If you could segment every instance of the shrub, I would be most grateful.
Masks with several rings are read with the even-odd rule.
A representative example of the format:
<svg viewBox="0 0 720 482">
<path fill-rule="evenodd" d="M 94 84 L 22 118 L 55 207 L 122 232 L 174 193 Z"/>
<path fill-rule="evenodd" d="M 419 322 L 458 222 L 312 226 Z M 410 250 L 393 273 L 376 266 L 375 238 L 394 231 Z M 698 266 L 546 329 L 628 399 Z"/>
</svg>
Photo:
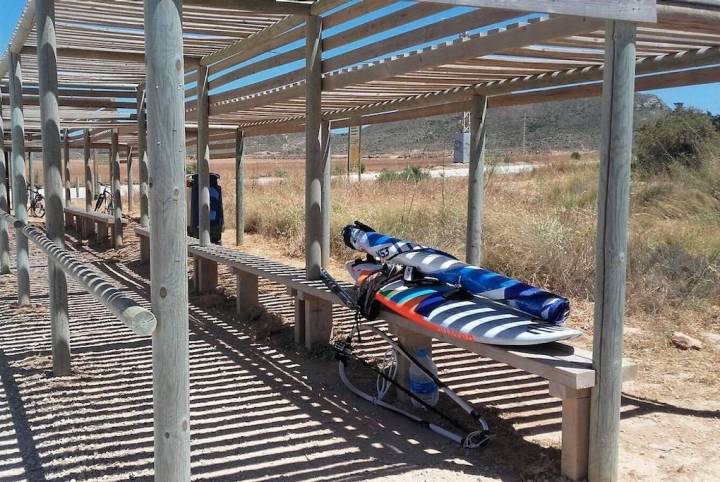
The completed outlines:
<svg viewBox="0 0 720 482">
<path fill-rule="evenodd" d="M 636 136 L 636 151 L 637 167 L 642 171 L 648 173 L 656 173 L 669 170 L 676 165 L 694 169 L 698 169 L 720 152 L 720 135 L 709 116 L 694 110 L 680 107 L 661 118 L 640 127 Z"/>
<path fill-rule="evenodd" d="M 399 181 L 408 182 L 412 181 L 416 183 L 424 179 L 429 178 L 429 173 L 417 166 L 409 166 L 401 171 L 396 171 L 385 169 L 381 171 L 377 179 L 380 182 L 395 182 Z"/>
<path fill-rule="evenodd" d="M 570 158 L 573 160 L 581 160 L 582 157 L 580 153 L 576 151 L 575 151 L 571 153 Z"/>
</svg>

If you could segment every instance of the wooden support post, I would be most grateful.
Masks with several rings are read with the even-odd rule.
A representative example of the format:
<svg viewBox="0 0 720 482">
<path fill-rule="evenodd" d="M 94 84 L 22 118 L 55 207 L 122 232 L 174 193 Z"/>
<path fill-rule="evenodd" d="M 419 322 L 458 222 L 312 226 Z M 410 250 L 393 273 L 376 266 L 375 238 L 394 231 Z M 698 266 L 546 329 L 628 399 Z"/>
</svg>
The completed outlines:
<svg viewBox="0 0 720 482">
<path fill-rule="evenodd" d="M 561 459 L 561 474 L 573 481 L 585 479 L 587 475 L 590 408 L 590 389 L 576 390 L 551 382 L 549 388 L 550 395 L 562 399 L 562 436 Z"/>
<path fill-rule="evenodd" d="M 399 344 L 414 356 L 418 350 L 422 348 L 426 349 L 429 356 L 432 354 L 432 339 L 427 336 L 419 334 L 413 331 L 407 330 L 397 325 L 391 324 L 390 328 L 397 338 Z M 396 379 L 406 389 L 410 389 L 410 363 L 404 356 L 398 356 L 398 369 Z M 410 402 L 410 397 L 401 390 L 396 391 L 398 399 L 406 402 Z"/>
<path fill-rule="evenodd" d="M 100 178 L 98 169 L 97 152 L 95 149 L 91 149 L 92 159 L 92 170 L 93 188 L 92 192 L 95 197 L 99 195 L 99 188 Z"/>
<path fill-rule="evenodd" d="M 66 205 L 70 205 L 71 197 L 71 191 L 70 168 L 70 156 L 69 133 L 68 129 L 64 129 L 63 134 L 63 175 L 65 191 L 65 201 Z"/>
<path fill-rule="evenodd" d="M 487 108 L 487 100 L 486 96 L 474 95 L 471 101 L 470 121 L 471 137 L 470 156 L 468 180 L 468 211 L 466 241 L 466 263 L 473 265 L 479 265 L 482 261 L 482 225 L 484 197 L 484 162 L 486 127 L 485 119 Z"/>
<path fill-rule="evenodd" d="M 598 206 L 598 217 L 593 364 L 596 374 L 596 383 L 592 391 L 589 452 L 589 481 L 617 481 L 622 376 L 623 328 L 627 258 L 627 246 L 630 191 L 630 167 L 632 150 L 635 67 L 635 25 L 624 21 L 609 21 L 606 30 L 606 46 L 601 124 L 602 128 Z"/>
<path fill-rule="evenodd" d="M 257 275 L 250 274 L 242 271 L 236 270 L 237 289 L 237 293 L 236 309 L 238 314 L 244 315 L 260 306 L 259 300 L 258 281 Z"/>
<path fill-rule="evenodd" d="M 94 190 L 94 186 L 93 173 L 91 165 L 90 132 L 87 128 L 84 131 L 84 162 L 85 184 L 85 209 L 87 213 L 93 210 Z M 82 223 L 81 238 L 87 239 L 94 230 L 94 223 L 89 220 L 84 220 Z"/>
<path fill-rule="evenodd" d="M 2 111 L 0 108 L 0 211 L 9 213 L 8 192 L 8 165 L 5 153 L 5 147 L 4 132 L 2 115 Z M 9 248 L 10 250 L 8 224 L 4 217 L 0 217 L 0 275 L 8 274 L 11 272 L 10 267 L 10 261 Z M 0 90 L 0 96 L 3 94 Z"/>
<path fill-rule="evenodd" d="M 330 122 L 324 119 L 321 123 L 321 166 L 322 170 L 321 199 L 322 227 L 322 266 L 328 266 L 330 258 L 330 248 L 331 244 L 330 240 L 331 232 L 331 167 L 331 139 Z"/>
<path fill-rule="evenodd" d="M 245 223 L 244 218 L 244 166 L 243 162 L 244 142 L 244 132 L 240 129 L 236 129 L 236 136 L 235 177 L 235 194 L 236 230 L 236 245 L 239 246 L 243 243 Z"/>
<path fill-rule="evenodd" d="M 27 151 L 27 160 L 28 166 L 27 164 L 28 176 L 27 175 L 28 182 L 28 186 L 32 189 L 30 190 L 35 189 L 36 180 L 34 179 L 34 175 L 32 163 L 33 162 L 32 157 L 32 151 Z"/>
<path fill-rule="evenodd" d="M 28 219 L 27 208 L 27 187 L 25 173 L 25 136 L 22 85 L 22 73 L 21 60 L 19 54 L 9 53 L 10 69 L 10 89 L 12 154 L 11 171 L 13 175 L 13 196 L 15 216 L 16 220 L 26 223 Z M 18 302 L 21 306 L 30 304 L 29 254 L 27 238 L 16 228 L 15 242 L 16 246 L 16 267 Z"/>
<path fill-rule="evenodd" d="M 197 72 L 197 89 L 198 93 L 197 106 L 197 167 L 198 189 L 198 237 L 200 246 L 207 246 L 211 244 L 210 233 L 210 221 L 209 164 L 210 153 L 209 142 L 209 122 L 208 83 L 208 70 L 206 66 L 199 65 Z M 204 263 L 199 263 L 201 270 Z"/>
<path fill-rule="evenodd" d="M 114 225 L 112 231 L 112 245 L 114 249 L 118 249 L 122 247 L 123 232 L 122 215 L 122 205 L 120 171 L 118 136 L 118 130 L 113 130 L 111 137 L 111 152 L 110 157 L 112 176 L 112 189 L 113 203 Z"/>
<path fill-rule="evenodd" d="M 74 189 L 75 187 L 75 195 L 76 199 L 79 199 L 80 197 L 79 182 L 79 178 L 77 175 L 75 178 Z"/>
<path fill-rule="evenodd" d="M 140 218 L 139 222 L 142 227 L 149 227 L 148 202 L 148 182 L 149 174 L 147 150 L 147 134 L 145 100 L 145 89 L 137 91 L 138 106 L 137 110 L 138 138 L 139 179 L 140 187 Z M 149 250 L 146 257 L 149 261 Z"/>
<path fill-rule="evenodd" d="M 295 321 L 294 328 L 294 337 L 296 345 L 305 345 L 305 325 L 306 321 L 305 316 L 305 301 L 300 295 L 300 293 L 295 292 L 290 294 L 294 297 L 294 317 Z"/>
<path fill-rule="evenodd" d="M 308 350 L 318 346 L 328 345 L 332 332 L 332 303 L 326 300 L 312 296 L 305 295 L 304 298 L 304 338 L 305 346 Z"/>
<path fill-rule="evenodd" d="M 55 0 L 36 0 L 36 21 L 38 36 L 38 68 L 44 179 L 46 210 L 45 224 L 48 238 L 62 249 L 65 245 L 64 214 L 65 187 L 61 154 L 56 45 L 55 10 Z M 70 374 L 70 339 L 68 317 L 67 282 L 65 272 L 50 258 L 48 262 L 49 282 L 49 303 L 52 332 L 52 347 L 53 371 L 55 376 L 65 376 Z"/>
<path fill-rule="evenodd" d="M 132 216 L 133 202 L 133 194 L 134 186 L 132 173 L 133 157 L 132 147 L 128 146 L 127 158 L 126 162 L 127 168 L 127 184 L 128 188 L 127 201 L 127 210 L 128 216 Z"/>
<path fill-rule="evenodd" d="M 185 105 L 182 12 L 182 0 L 145 0 L 145 38 L 147 85 L 152 86 L 147 93 L 148 110 L 152 113 L 148 129 L 148 158 L 157 162 L 150 162 L 150 207 L 151 277 L 152 311 L 157 319 L 157 328 L 153 335 L 154 479 L 160 482 L 182 482 L 190 480 L 189 361 L 188 300 L 185 183 Z"/>
<path fill-rule="evenodd" d="M 307 279 L 312 280 L 319 279 L 322 262 L 322 235 L 323 231 L 322 216 L 322 179 L 321 120 L 322 111 L 321 107 L 322 74 L 321 69 L 321 39 L 322 21 L 319 16 L 311 15 L 306 20 L 306 121 L 305 125 L 306 143 L 306 150 L 305 211 L 305 256 Z"/>
<path fill-rule="evenodd" d="M 218 269 L 217 262 L 207 259 L 201 258 L 197 256 L 193 258 L 193 273 L 194 291 L 198 294 L 210 293 L 216 289 L 218 284 Z"/>
</svg>

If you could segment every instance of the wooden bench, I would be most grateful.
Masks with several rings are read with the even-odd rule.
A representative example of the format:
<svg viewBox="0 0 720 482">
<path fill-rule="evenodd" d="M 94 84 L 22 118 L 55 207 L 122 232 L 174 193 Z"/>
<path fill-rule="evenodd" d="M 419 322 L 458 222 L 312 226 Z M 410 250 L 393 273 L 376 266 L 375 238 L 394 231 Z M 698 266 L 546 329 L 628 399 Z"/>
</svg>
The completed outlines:
<svg viewBox="0 0 720 482">
<path fill-rule="evenodd" d="M 108 240 L 111 232 L 114 238 L 115 221 L 114 217 L 110 215 L 93 211 L 86 211 L 82 208 L 70 207 L 64 209 L 66 227 L 70 227 L 76 230 L 80 235 L 82 239 L 86 239 L 95 233 L 97 241 L 102 242 Z M 122 219 L 122 225 L 127 224 L 127 220 Z"/>
<path fill-rule="evenodd" d="M 587 474 L 591 388 L 595 385 L 595 372 L 592 367 L 592 353 L 563 343 L 555 343 L 533 347 L 504 347 L 467 342 L 429 331 L 389 311 L 382 311 L 380 317 L 387 322 L 400 344 L 412 353 L 422 346 L 430 350 L 434 338 L 549 380 L 549 395 L 562 400 L 562 438 L 561 473 L 572 480 L 582 480 Z M 259 306 L 258 289 L 258 278 L 263 278 L 286 286 L 295 303 L 295 341 L 309 348 L 328 343 L 332 330 L 332 306 L 341 302 L 319 281 L 306 281 L 304 270 L 256 256 L 245 254 L 233 248 L 218 246 L 199 247 L 195 238 L 188 238 L 188 251 L 197 264 L 214 264 L 215 280 L 212 279 L 213 268 L 206 268 L 205 273 L 195 272 L 196 286 L 202 290 L 213 290 L 217 284 L 217 263 L 229 266 L 237 277 L 237 311 L 241 312 Z M 637 377 L 637 365 L 623 359 L 623 379 L 627 381 Z M 403 357 L 399 357 L 398 377 L 407 385 L 409 380 L 409 366 Z M 138 235 L 147 239 L 147 230 L 136 228 Z"/>
</svg>

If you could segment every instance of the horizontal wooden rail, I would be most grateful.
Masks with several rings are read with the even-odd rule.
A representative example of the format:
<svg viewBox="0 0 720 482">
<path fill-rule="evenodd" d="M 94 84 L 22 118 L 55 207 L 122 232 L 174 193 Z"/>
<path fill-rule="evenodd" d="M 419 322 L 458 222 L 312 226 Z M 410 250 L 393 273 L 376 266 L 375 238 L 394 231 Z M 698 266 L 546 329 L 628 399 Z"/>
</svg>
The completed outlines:
<svg viewBox="0 0 720 482">
<path fill-rule="evenodd" d="M 79 283 L 132 331 L 136 334 L 143 336 L 150 335 L 155 331 L 157 320 L 152 312 L 138 305 L 138 303 L 127 296 L 68 252 L 54 243 L 40 230 L 18 220 L 6 213 L 0 211 L 0 215 L 4 218 L 25 236 L 34 243 L 64 272 Z"/>
</svg>

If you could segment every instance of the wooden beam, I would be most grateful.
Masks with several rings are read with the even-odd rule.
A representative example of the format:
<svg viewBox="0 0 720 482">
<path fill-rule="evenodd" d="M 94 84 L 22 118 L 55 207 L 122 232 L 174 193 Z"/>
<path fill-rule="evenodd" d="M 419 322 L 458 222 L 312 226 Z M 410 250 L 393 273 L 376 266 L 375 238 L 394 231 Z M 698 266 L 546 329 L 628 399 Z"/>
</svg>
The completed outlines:
<svg viewBox="0 0 720 482">
<path fill-rule="evenodd" d="M 63 181 L 65 192 L 65 205 L 69 206 L 71 199 L 71 189 L 70 170 L 69 166 L 70 160 L 70 153 L 69 132 L 67 128 L 63 130 Z"/>
<path fill-rule="evenodd" d="M 455 5 L 462 5 L 476 7 L 487 7 L 500 8 L 523 11 L 550 13 L 554 14 L 617 20 L 623 20 L 635 22 L 655 22 L 657 17 L 655 0 L 537 0 L 417 0 L 421 2 L 443 3 Z"/>
<path fill-rule="evenodd" d="M 182 12 L 182 0 L 145 0 L 145 45 L 147 65 L 147 85 L 152 87 L 147 92 L 147 107 L 151 115 L 148 127 L 148 155 L 150 162 L 151 193 L 150 198 L 150 258 L 152 310 L 157 319 L 157 328 L 153 334 L 154 477 L 159 481 L 185 482 L 190 480 L 189 346 L 185 181 L 185 136 L 183 43 Z"/>
<path fill-rule="evenodd" d="M 319 16 L 309 16 L 306 22 L 306 79 L 305 83 L 306 111 L 305 134 L 306 132 L 305 197 L 305 252 L 306 274 L 308 280 L 316 280 L 320 278 L 320 272 L 322 264 L 322 233 L 323 229 L 322 220 L 322 186 L 323 174 L 322 170 L 321 129 L 321 119 L 322 111 L 321 100 L 322 84 L 321 61 L 321 43 L 322 21 Z"/>
<path fill-rule="evenodd" d="M 34 27 L 36 10 L 34 4 L 35 0 L 28 0 L 25 5 L 22 15 L 17 24 L 15 31 L 12 36 L 6 52 L 7 55 L 0 61 L 0 78 L 3 78 L 11 69 L 11 54 L 20 54 L 21 51 L 27 39 L 30 35 Z"/>
<path fill-rule="evenodd" d="M 184 0 L 184 6 L 199 7 L 210 10 L 229 10 L 234 12 L 227 12 L 235 15 L 239 12 L 256 12 L 266 14 L 310 15 L 312 2 L 283 1 L 267 0 Z"/>
<path fill-rule="evenodd" d="M 75 59 L 108 61 L 122 63 L 130 63 L 145 64 L 145 57 L 144 53 L 126 51 L 112 50 L 84 49 L 62 47 L 57 49 L 57 54 L 59 59 Z M 185 65 L 192 67 L 199 65 L 200 59 L 196 57 L 184 56 Z M 37 48 L 33 46 L 25 46 L 22 50 L 22 55 L 37 55 Z"/>
<path fill-rule="evenodd" d="M 65 245 L 64 188 L 60 138 L 60 119 L 58 91 L 56 45 L 55 0 L 35 0 L 38 38 L 38 68 L 43 154 L 43 168 L 45 205 L 46 209 L 45 222 L 47 237 L 62 250 Z M 53 260 L 48 259 L 49 301 L 51 324 L 53 375 L 58 376 L 66 376 L 71 373 L 70 358 L 70 341 L 66 274 Z"/>
<path fill-rule="evenodd" d="M 484 207 L 484 168 L 486 125 L 487 97 L 476 95 L 471 99 L 470 110 L 471 121 L 470 130 L 471 138 L 468 183 L 468 203 L 466 235 L 466 263 L 480 267 L 482 260 L 482 227 Z"/>
<path fill-rule="evenodd" d="M 332 164 L 331 137 L 330 121 L 322 120 L 320 130 L 320 143 L 321 155 L 320 159 L 321 164 L 319 169 L 322 173 L 321 196 L 322 230 L 321 238 L 322 266 L 327 267 L 330 261 L 331 237 L 331 186 Z"/>
<path fill-rule="evenodd" d="M 601 124 L 602 128 L 598 204 L 598 219 L 594 330 L 593 345 L 593 365 L 596 375 L 596 383 L 592 390 L 589 453 L 589 480 L 615 482 L 618 474 L 619 431 L 622 384 L 623 324 L 624 315 L 629 206 L 630 202 L 630 168 L 632 152 L 635 66 L 635 44 L 636 26 L 629 22 L 608 22 L 606 33 L 606 53 Z"/>
</svg>

